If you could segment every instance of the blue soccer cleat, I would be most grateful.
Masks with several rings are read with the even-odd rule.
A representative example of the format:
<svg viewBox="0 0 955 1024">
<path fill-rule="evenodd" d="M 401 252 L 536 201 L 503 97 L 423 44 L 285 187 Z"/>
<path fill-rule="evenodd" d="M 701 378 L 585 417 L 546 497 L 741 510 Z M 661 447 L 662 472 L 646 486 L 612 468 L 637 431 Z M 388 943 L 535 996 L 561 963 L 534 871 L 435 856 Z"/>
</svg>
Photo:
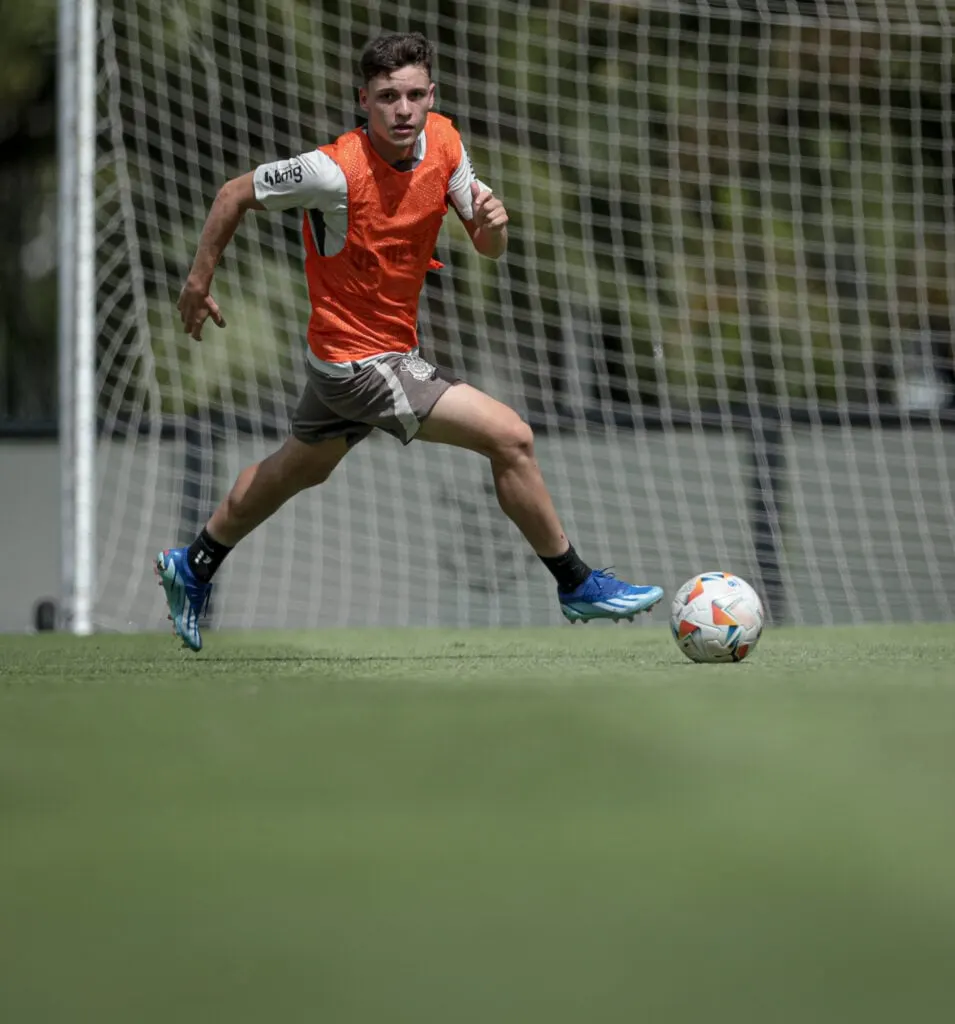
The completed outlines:
<svg viewBox="0 0 955 1024">
<path fill-rule="evenodd" d="M 198 624 L 200 617 L 206 613 L 212 589 L 212 583 L 203 583 L 196 579 L 188 564 L 188 549 L 184 547 L 160 551 L 155 562 L 155 571 L 164 590 L 175 634 L 181 638 L 184 645 L 197 652 L 203 647 Z"/>
<path fill-rule="evenodd" d="M 656 586 L 635 586 L 616 578 L 608 570 L 595 570 L 573 591 L 557 591 L 562 613 L 571 623 L 601 618 L 617 621 L 623 618 L 632 620 L 636 614 L 647 611 L 660 601 L 664 595 L 663 588 Z"/>
</svg>

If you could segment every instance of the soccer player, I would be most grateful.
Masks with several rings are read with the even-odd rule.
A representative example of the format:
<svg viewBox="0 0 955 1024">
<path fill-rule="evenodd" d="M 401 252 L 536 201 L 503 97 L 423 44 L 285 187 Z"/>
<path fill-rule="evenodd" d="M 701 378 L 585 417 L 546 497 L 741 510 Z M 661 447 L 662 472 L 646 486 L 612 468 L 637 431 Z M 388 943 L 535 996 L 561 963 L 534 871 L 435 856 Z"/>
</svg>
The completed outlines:
<svg viewBox="0 0 955 1024">
<path fill-rule="evenodd" d="M 212 577 L 234 546 L 299 491 L 325 482 L 341 459 L 377 426 L 408 444 L 412 440 L 453 445 L 487 456 L 500 505 L 556 580 L 560 607 L 567 620 L 630 618 L 659 602 L 664 593 L 658 586 L 634 586 L 583 563 L 565 535 L 535 458 L 532 431 L 513 410 L 429 362 L 419 352 L 416 324 L 418 301 L 444 215 L 453 205 L 478 253 L 495 260 L 506 251 L 508 216 L 502 201 L 475 177 L 460 137 L 450 120 L 432 112 L 436 90 L 431 78 L 432 48 L 422 34 L 388 34 L 369 44 L 359 60 L 363 81 L 358 97 L 368 123 L 309 153 L 262 166 L 223 185 L 210 210 L 178 305 L 185 331 L 198 341 L 207 318 L 224 328 L 224 317 L 209 291 L 217 264 L 246 211 L 301 209 L 306 273 L 311 304 L 304 388 L 285 442 L 273 455 L 243 470 L 192 546 L 162 551 L 155 562 L 177 635 L 195 652 L 201 648 L 199 621 L 208 600 Z"/>
</svg>

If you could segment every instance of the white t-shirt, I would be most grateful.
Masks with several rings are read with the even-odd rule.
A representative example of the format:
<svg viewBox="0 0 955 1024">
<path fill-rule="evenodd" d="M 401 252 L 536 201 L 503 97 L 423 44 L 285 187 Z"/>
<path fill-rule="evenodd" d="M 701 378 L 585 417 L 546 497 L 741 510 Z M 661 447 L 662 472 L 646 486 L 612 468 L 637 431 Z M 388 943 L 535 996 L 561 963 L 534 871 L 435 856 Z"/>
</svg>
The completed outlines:
<svg viewBox="0 0 955 1024">
<path fill-rule="evenodd" d="M 282 210 L 294 208 L 316 209 L 322 212 L 325 228 L 324 255 L 333 256 L 343 248 L 347 234 L 347 220 L 348 202 L 346 177 L 339 165 L 328 154 L 316 149 L 289 159 L 260 165 L 254 172 L 255 197 L 267 210 Z M 477 180 L 482 192 L 489 189 L 475 177 L 467 152 L 462 142 L 460 160 L 449 182 L 448 195 L 450 202 L 463 220 L 468 221 L 473 217 L 471 183 Z M 417 137 L 411 163 L 412 169 L 424 159 L 427 145 L 426 130 Z"/>
</svg>

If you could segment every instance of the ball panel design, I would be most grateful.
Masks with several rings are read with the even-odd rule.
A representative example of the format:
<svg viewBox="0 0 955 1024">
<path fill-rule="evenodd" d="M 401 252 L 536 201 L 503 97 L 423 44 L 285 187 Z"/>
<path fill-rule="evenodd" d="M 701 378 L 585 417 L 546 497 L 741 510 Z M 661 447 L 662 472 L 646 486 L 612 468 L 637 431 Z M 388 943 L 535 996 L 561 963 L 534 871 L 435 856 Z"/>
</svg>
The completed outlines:
<svg viewBox="0 0 955 1024">
<path fill-rule="evenodd" d="M 687 657 L 696 662 L 709 663 L 732 663 L 741 661 L 750 653 L 760 637 L 763 624 L 763 611 L 758 595 L 746 581 L 732 574 L 721 571 L 704 572 L 689 580 L 678 590 L 671 607 L 671 630 L 677 644 Z"/>
</svg>

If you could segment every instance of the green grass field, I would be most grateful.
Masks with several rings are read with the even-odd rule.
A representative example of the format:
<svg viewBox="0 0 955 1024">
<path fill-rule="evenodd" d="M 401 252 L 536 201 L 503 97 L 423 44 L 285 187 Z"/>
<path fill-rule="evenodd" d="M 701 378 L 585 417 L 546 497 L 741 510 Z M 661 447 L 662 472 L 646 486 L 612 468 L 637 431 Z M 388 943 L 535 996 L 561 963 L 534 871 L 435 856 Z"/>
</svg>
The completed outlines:
<svg viewBox="0 0 955 1024">
<path fill-rule="evenodd" d="M 695 666 L 684 660 L 664 630 L 621 626 L 515 631 L 395 631 L 211 634 L 200 657 L 181 652 L 168 636 L 0 637 L 0 1020 L 3 1024 L 241 1022 L 508 1024 L 741 1022 L 939 1022 L 955 1019 L 955 626 L 769 631 L 750 660 L 739 666 Z"/>
</svg>

